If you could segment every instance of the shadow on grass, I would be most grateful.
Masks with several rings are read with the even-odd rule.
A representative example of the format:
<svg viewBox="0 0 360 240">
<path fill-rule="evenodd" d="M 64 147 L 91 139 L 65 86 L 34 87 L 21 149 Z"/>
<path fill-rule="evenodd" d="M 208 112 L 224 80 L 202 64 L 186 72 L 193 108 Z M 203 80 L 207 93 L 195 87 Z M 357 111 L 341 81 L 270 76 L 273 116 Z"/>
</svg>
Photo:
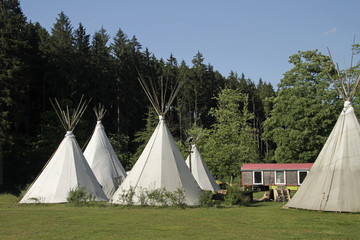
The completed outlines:
<svg viewBox="0 0 360 240">
<path fill-rule="evenodd" d="M 266 201 L 252 201 L 252 203 L 251 201 L 247 207 L 270 207 L 268 206 L 272 207 L 281 208 L 288 202 L 282 202 Z"/>
</svg>

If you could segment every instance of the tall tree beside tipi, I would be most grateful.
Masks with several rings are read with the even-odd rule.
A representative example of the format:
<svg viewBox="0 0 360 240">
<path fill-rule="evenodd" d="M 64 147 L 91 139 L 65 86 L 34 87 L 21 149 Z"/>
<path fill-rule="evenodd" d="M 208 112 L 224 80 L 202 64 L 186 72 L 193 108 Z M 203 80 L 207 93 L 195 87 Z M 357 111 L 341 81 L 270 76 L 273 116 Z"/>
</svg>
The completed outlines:
<svg viewBox="0 0 360 240">
<path fill-rule="evenodd" d="M 323 211 L 350 212 L 360 212 L 360 148 L 360 125 L 351 103 L 360 80 L 360 74 L 355 79 L 351 67 L 343 73 L 340 72 L 338 65 L 336 65 L 337 81 L 334 81 L 334 85 L 344 100 L 344 107 L 331 133 L 316 160 L 308 175 L 295 195 L 286 205 L 286 207 Z M 345 76 L 346 80 L 342 80 Z"/>
<path fill-rule="evenodd" d="M 106 201 L 108 200 L 85 158 L 74 136 L 73 131 L 84 112 L 88 104 L 88 102 L 81 99 L 79 105 L 74 111 L 72 115 L 70 115 L 68 107 L 63 112 L 57 100 L 55 99 L 56 105 L 52 104 L 62 124 L 67 132 L 64 138 L 56 151 L 45 166 L 40 174 L 30 187 L 19 203 L 32 203 L 36 202 L 45 203 L 60 203 L 67 202 L 68 193 L 71 190 L 84 187 L 86 189 L 87 193 L 93 196 L 95 201 Z"/>
</svg>

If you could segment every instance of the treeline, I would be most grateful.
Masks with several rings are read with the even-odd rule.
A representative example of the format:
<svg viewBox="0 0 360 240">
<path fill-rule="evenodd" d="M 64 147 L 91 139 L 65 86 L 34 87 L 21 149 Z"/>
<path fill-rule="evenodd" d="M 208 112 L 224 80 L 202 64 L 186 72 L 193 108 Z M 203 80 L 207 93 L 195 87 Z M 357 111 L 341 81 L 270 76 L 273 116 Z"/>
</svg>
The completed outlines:
<svg viewBox="0 0 360 240">
<path fill-rule="evenodd" d="M 283 76 L 277 95 L 271 84 L 260 80 L 256 83 L 242 75 L 232 72 L 225 78 L 210 64 L 205 64 L 202 53 L 196 52 L 190 65 L 183 61 L 179 62 L 172 54 L 166 59 L 157 59 L 149 49 L 144 49 L 134 36 L 129 38 L 120 28 L 114 37 L 109 36 L 103 28 L 91 35 L 81 23 L 73 27 L 69 18 L 62 12 L 58 15 L 50 33 L 38 23 L 29 22 L 23 14 L 18 0 L 1 0 L 0 6 L 0 157 L 3 173 L 3 190 L 15 190 L 31 182 L 41 170 L 61 141 L 65 133 L 48 99 L 58 99 L 63 106 L 74 107 L 82 95 L 93 100 L 74 132 L 80 145 L 85 145 L 96 123 L 96 118 L 91 108 L 100 103 L 104 105 L 108 112 L 102 122 L 119 158 L 126 170 L 130 170 L 150 136 L 158 120 L 138 81 L 139 74 L 146 79 L 167 82 L 168 92 L 178 80 L 184 81 L 184 85 L 166 116 L 168 126 L 184 155 L 187 149 L 186 138 L 201 131 L 201 137 L 197 143 L 211 171 L 219 178 L 239 176 L 241 165 L 245 162 L 309 162 L 314 160 L 337 118 L 341 104 L 324 70 L 331 70 L 329 59 L 317 51 L 300 52 L 290 57 L 290 62 L 295 67 Z"/>
<path fill-rule="evenodd" d="M 1 1 L 1 59 L 3 63 L 1 69 L 1 152 L 4 174 L 4 184 L 14 187 L 28 183 L 34 179 L 63 138 L 64 132 L 50 103 L 49 99 L 57 98 L 63 106 L 68 105 L 74 107 L 82 95 L 91 99 L 91 107 L 101 103 L 107 108 L 108 112 L 103 121 L 120 159 L 128 171 L 131 167 L 157 122 L 157 118 L 152 111 L 149 102 L 138 81 L 139 74 L 148 79 L 168 81 L 169 92 L 175 81 L 185 81 L 183 86 L 166 118 L 170 129 L 175 139 L 180 143 L 185 141 L 187 137 L 186 130 L 191 128 L 195 123 L 205 129 L 210 129 L 216 122 L 216 116 L 209 113 L 217 104 L 217 97 L 224 88 L 237 90 L 248 95 L 248 110 L 255 116 L 246 122 L 256 130 L 250 140 L 257 143 L 256 161 L 261 161 L 267 150 L 261 136 L 263 131 L 262 123 L 271 109 L 264 100 L 275 95 L 272 85 L 261 81 L 256 85 L 251 80 L 232 72 L 226 79 L 209 64 L 205 64 L 202 53 L 196 52 L 190 67 L 183 61 L 179 63 L 173 55 L 166 59 L 158 59 L 147 48 L 143 49 L 135 36 L 129 38 L 120 28 L 115 36 L 111 38 L 103 28 L 90 36 L 81 22 L 75 29 L 63 11 L 58 15 L 50 33 L 38 23 L 28 22 L 22 12 L 18 1 Z M 75 134 L 81 146 L 85 144 L 91 134 L 96 122 L 95 116 L 90 107 L 75 130 Z"/>
</svg>

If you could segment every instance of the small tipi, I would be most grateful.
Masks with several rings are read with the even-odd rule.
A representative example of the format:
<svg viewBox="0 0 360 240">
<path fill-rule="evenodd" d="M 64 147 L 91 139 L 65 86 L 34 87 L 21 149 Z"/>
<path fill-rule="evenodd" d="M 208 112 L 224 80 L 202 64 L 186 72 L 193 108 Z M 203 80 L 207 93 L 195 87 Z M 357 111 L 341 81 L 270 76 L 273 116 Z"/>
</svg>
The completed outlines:
<svg viewBox="0 0 360 240">
<path fill-rule="evenodd" d="M 148 143 L 127 177 L 112 197 L 110 201 L 116 204 L 125 204 L 121 198 L 122 194 L 127 193 L 132 189 L 134 190 L 133 204 L 140 205 L 141 201 L 140 197 L 141 191 L 146 190 L 166 189 L 166 191 L 173 192 L 182 189 L 185 195 L 185 203 L 188 205 L 198 205 L 201 190 L 188 168 L 165 123 L 164 117 L 180 88 L 181 84 L 178 84 L 174 91 L 170 94 L 169 101 L 166 106 L 164 102 L 166 93 L 161 86 L 161 106 L 159 103 L 152 84 L 152 92 L 150 92 L 144 80 L 139 78 L 140 83 L 159 116 L 159 122 Z"/>
<path fill-rule="evenodd" d="M 95 129 L 91 138 L 84 152 L 84 155 L 88 163 L 96 177 L 102 188 L 107 197 L 110 198 L 127 175 L 123 167 L 115 153 L 111 144 L 105 132 L 104 127 L 101 122 L 106 112 L 103 106 L 99 104 L 99 108 L 94 108 L 95 114 L 97 118 L 97 123 Z"/>
<path fill-rule="evenodd" d="M 323 211 L 350 212 L 360 212 L 360 125 L 353 108 L 351 104 L 351 100 L 354 96 L 355 92 L 360 80 L 360 74 L 355 81 L 352 81 L 352 77 L 347 70 L 346 73 L 347 82 L 342 81 L 340 71 L 337 65 L 337 75 L 340 86 L 334 81 L 335 86 L 344 99 L 344 107 L 330 135 L 306 178 L 299 189 L 294 196 L 286 205 L 286 207 Z"/>
<path fill-rule="evenodd" d="M 45 203 L 60 203 L 67 202 L 67 198 L 69 191 L 79 187 L 83 187 L 86 189 L 87 193 L 93 196 L 95 201 L 106 201 L 108 200 L 96 178 L 88 164 L 74 136 L 73 131 L 79 120 L 87 107 L 87 103 L 81 99 L 77 108 L 70 118 L 69 110 L 63 111 L 55 98 L 56 106 L 52 104 L 62 124 L 67 132 L 64 138 L 56 151 L 45 166 L 40 174 L 30 187 L 19 203 L 32 203 L 36 202 Z"/>
<path fill-rule="evenodd" d="M 221 190 L 214 178 L 210 172 L 199 151 L 196 146 L 195 142 L 191 147 L 191 152 L 187 158 L 186 163 L 195 179 L 202 190 L 217 191 Z"/>
</svg>

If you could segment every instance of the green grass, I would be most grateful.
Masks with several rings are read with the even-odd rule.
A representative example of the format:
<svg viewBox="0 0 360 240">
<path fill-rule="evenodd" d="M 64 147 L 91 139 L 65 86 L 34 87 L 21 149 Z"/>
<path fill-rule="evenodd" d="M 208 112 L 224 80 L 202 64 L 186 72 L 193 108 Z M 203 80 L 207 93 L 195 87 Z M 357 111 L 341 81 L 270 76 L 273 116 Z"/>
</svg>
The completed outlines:
<svg viewBox="0 0 360 240">
<path fill-rule="evenodd" d="M 360 225 L 360 214 L 319 212 L 313 211 L 282 209 L 283 203 L 273 202 L 264 202 L 251 204 L 250 207 L 192 208 L 188 207 L 184 209 L 169 207 L 129 207 L 100 205 L 89 207 L 75 207 L 65 204 L 20 205 L 16 203 L 19 198 L 5 194 L 0 196 L 0 239 L 354 239 L 358 238 L 358 233 Z"/>
</svg>

